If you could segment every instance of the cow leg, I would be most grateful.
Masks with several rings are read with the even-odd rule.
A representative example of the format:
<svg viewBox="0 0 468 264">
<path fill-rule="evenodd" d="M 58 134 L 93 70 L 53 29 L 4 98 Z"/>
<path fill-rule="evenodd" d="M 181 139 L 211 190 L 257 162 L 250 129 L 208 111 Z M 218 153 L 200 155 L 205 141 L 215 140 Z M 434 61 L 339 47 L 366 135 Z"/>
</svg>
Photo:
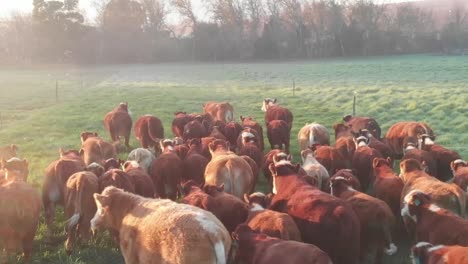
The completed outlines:
<svg viewBox="0 0 468 264">
<path fill-rule="evenodd" d="M 284 145 L 285 143 L 285 151 L 288 155 L 290 152 L 289 153 L 290 145 L 288 139 L 287 141 L 285 141 Z"/>
<path fill-rule="evenodd" d="M 77 232 L 77 226 L 72 226 L 68 228 L 68 230 L 67 239 L 65 243 L 65 249 L 67 254 L 70 255 L 72 252 L 75 245 L 76 238 Z"/>
<path fill-rule="evenodd" d="M 25 237 L 22 242 L 23 252 L 24 259 L 24 263 L 29 263 L 31 260 L 32 252 L 33 248 L 33 244 L 35 233 L 36 232 L 32 232 L 26 236 Z"/>
</svg>

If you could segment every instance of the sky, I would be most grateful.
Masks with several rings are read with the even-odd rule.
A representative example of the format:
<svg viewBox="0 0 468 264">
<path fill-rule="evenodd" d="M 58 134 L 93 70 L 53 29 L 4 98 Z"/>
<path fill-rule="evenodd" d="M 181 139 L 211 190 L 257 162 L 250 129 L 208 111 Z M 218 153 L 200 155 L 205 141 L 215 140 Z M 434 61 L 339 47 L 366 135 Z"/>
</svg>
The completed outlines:
<svg viewBox="0 0 468 264">
<path fill-rule="evenodd" d="M 32 12 L 32 0 L 0 0 L 0 17 L 6 17 L 12 13 L 16 11 L 23 12 Z M 95 16 L 95 12 L 92 3 L 97 0 L 80 0 L 79 8 L 86 11 L 86 15 L 91 22 Z M 202 17 L 206 15 L 206 11 L 204 9 L 202 3 L 207 0 L 192 0 L 193 5 L 196 12 L 198 16 Z M 173 12 L 169 17 L 169 21 L 177 21 L 177 15 Z M 393 2 L 412 1 L 416 1 L 414 0 L 390 0 Z"/>
</svg>

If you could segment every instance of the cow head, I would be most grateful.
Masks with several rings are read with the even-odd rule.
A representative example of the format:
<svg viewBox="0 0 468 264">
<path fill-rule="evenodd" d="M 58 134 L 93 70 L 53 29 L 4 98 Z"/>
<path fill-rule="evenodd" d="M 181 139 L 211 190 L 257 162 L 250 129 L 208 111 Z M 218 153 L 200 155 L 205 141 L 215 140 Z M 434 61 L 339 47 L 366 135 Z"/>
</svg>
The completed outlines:
<svg viewBox="0 0 468 264">
<path fill-rule="evenodd" d="M 330 185 L 331 195 L 338 197 L 340 197 L 341 194 L 346 191 L 356 191 L 350 186 L 352 185 L 349 179 L 341 176 L 335 176 L 330 179 Z"/>
<path fill-rule="evenodd" d="M 255 144 L 257 143 L 257 140 L 255 136 L 252 132 L 252 129 L 250 128 L 246 128 L 242 131 L 241 135 L 242 141 L 242 145 L 244 145 L 251 142 Z"/>
<path fill-rule="evenodd" d="M 60 158 L 68 158 L 73 159 L 80 158 L 80 152 L 76 150 L 65 150 L 62 148 L 59 149 L 59 154 Z"/>
<path fill-rule="evenodd" d="M 125 161 L 122 166 L 123 170 L 123 171 L 128 172 L 129 170 L 141 168 L 138 162 L 134 160 L 130 161 Z"/>
<path fill-rule="evenodd" d="M 403 207 L 401 210 L 401 216 L 404 218 L 408 218 L 412 219 L 416 224 L 419 216 L 420 217 L 421 210 L 423 207 L 427 207 L 431 205 L 430 200 L 431 202 L 431 199 L 429 195 L 419 190 L 412 190 L 404 197 L 403 202 Z"/>
<path fill-rule="evenodd" d="M 122 102 L 116 107 L 116 111 L 121 111 L 128 112 L 128 102 Z"/>
<path fill-rule="evenodd" d="M 209 144 L 209 150 L 212 156 L 217 152 L 228 152 L 230 147 L 230 143 L 227 141 L 219 139 L 216 139 Z"/>
<path fill-rule="evenodd" d="M 290 156 L 285 154 L 281 152 L 273 156 L 273 161 L 274 162 L 269 165 L 269 169 L 273 177 L 273 191 L 272 189 L 273 194 L 277 194 L 279 189 L 279 185 L 280 185 L 278 177 L 294 175 L 298 175 L 299 171 L 301 168 L 300 164 L 293 164 L 290 159 Z"/>
<path fill-rule="evenodd" d="M 117 188 L 112 186 L 109 186 L 104 189 L 101 194 L 95 193 L 93 196 L 97 206 L 97 210 L 95 215 L 91 221 L 91 229 L 95 232 L 100 228 L 115 228 L 114 224 L 115 222 L 111 210 L 113 206 L 113 197 L 118 194 L 123 193 L 123 190 Z"/>
<path fill-rule="evenodd" d="M 347 122 L 352 121 L 350 120 L 354 117 L 351 115 L 345 115 L 347 116 L 343 116 L 342 120 L 345 122 Z"/>
<path fill-rule="evenodd" d="M 277 101 L 277 99 L 275 98 L 271 99 L 273 98 L 267 98 L 263 100 L 263 104 L 261 110 L 264 112 L 266 112 L 270 106 L 275 105 Z"/>
<path fill-rule="evenodd" d="M 455 176 L 456 172 L 457 172 L 458 168 L 467 167 L 468 167 L 468 163 L 467 162 L 460 159 L 458 159 L 456 160 L 451 162 L 451 169 L 454 176 Z"/>
<path fill-rule="evenodd" d="M 17 156 L 17 151 L 18 149 L 16 145 L 12 144 L 13 145 L 5 146 L 0 147 L 0 159 L 2 159 L 9 160 L 9 159 Z"/>
<path fill-rule="evenodd" d="M 434 135 L 423 134 L 419 136 L 418 137 L 418 144 L 420 149 L 424 149 L 426 145 L 427 146 L 434 145 L 435 137 Z"/>
<path fill-rule="evenodd" d="M 350 184 L 350 185 L 354 190 L 361 191 L 362 189 L 359 181 L 355 175 L 356 175 L 356 172 L 354 170 L 350 169 L 339 169 L 341 170 L 337 170 L 333 176 L 331 178 L 341 177 L 346 179 Z"/>
<path fill-rule="evenodd" d="M 94 162 L 94 163 L 89 164 L 86 169 L 86 170 L 91 172 L 95 174 L 98 178 L 99 177 L 104 174 L 105 170 L 105 168 L 101 165 L 97 163 Z"/>
<path fill-rule="evenodd" d="M 124 161 L 120 159 L 110 158 L 111 159 L 107 159 L 104 163 L 104 167 L 105 171 L 108 171 L 112 169 L 120 169 L 124 162 Z"/>
<path fill-rule="evenodd" d="M 355 137 L 354 136 L 353 140 L 355 144 L 357 150 L 360 147 L 364 147 L 368 146 L 369 142 L 369 138 L 368 138 L 364 136 L 358 136 L 357 138 Z"/>
<path fill-rule="evenodd" d="M 386 158 L 388 159 L 378 158 L 374 158 L 373 161 L 373 168 L 376 169 L 374 168 L 385 167 L 383 166 L 391 168 L 392 161 L 390 157 Z"/>
<path fill-rule="evenodd" d="M 0 168 L 4 170 L 5 174 L 5 179 L 10 181 L 11 180 L 26 181 L 29 173 L 28 164 L 27 160 L 14 157 L 10 158 L 7 162 L 4 158 L 0 162 Z"/>
<path fill-rule="evenodd" d="M 400 179 L 401 177 L 403 181 L 406 181 L 405 176 L 406 174 L 411 172 L 414 171 L 422 171 L 423 169 L 421 164 L 418 160 L 414 159 L 407 159 L 400 162 Z"/>
<path fill-rule="evenodd" d="M 335 132 L 335 139 L 337 139 L 341 137 L 348 136 L 353 136 L 353 134 L 351 132 L 351 126 L 349 125 L 344 124 L 340 123 L 337 123 L 333 125 L 333 128 Z"/>
<path fill-rule="evenodd" d="M 174 116 L 177 117 L 182 117 L 186 115 L 187 113 L 186 112 L 178 111 L 179 112 L 174 112 Z"/>
<path fill-rule="evenodd" d="M 303 163 L 308 159 L 310 159 L 310 157 L 314 158 L 315 160 L 314 154 L 315 154 L 314 150 L 310 149 L 306 149 L 301 151 L 301 156 Z"/>
<path fill-rule="evenodd" d="M 419 242 L 411 248 L 411 253 L 410 257 L 412 261 L 413 264 L 420 264 L 427 263 L 428 259 L 428 253 L 431 248 L 433 248 L 433 245 L 427 242 Z"/>
<path fill-rule="evenodd" d="M 83 131 L 82 133 L 81 131 L 80 137 L 82 145 L 88 138 L 94 137 L 98 137 L 98 133 L 97 132 L 93 132 Z"/>
<path fill-rule="evenodd" d="M 165 139 L 161 141 L 160 142 L 160 147 L 163 153 L 168 152 L 174 152 L 174 149 L 175 141 L 174 141 L 170 139 Z"/>
<path fill-rule="evenodd" d="M 185 196 L 189 195 L 191 192 L 198 191 L 202 191 L 201 187 L 198 183 L 193 180 L 189 180 L 185 182 L 184 182 L 180 185 L 181 189 L 181 193 Z"/>
<path fill-rule="evenodd" d="M 417 149 L 419 145 L 418 140 L 416 137 L 407 137 L 403 139 L 403 152 L 405 153 L 413 149 Z"/>
<path fill-rule="evenodd" d="M 244 194 L 244 200 L 250 207 L 250 211 L 259 211 L 263 210 L 269 206 L 271 201 L 270 197 L 269 197 L 263 193 L 259 192 L 256 192 L 249 195 L 248 194 Z"/>
<path fill-rule="evenodd" d="M 204 185 L 203 190 L 205 193 L 211 196 L 216 196 L 224 192 L 224 183 L 218 186 L 216 185 Z"/>
</svg>

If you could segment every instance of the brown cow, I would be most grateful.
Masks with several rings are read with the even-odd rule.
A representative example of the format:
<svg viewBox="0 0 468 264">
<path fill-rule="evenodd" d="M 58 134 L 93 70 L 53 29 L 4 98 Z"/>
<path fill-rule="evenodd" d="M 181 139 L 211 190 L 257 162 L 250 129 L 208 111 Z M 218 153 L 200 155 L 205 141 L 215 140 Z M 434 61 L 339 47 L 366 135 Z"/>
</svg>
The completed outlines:
<svg viewBox="0 0 468 264">
<path fill-rule="evenodd" d="M 212 157 L 211 161 L 208 164 L 205 171 L 205 183 L 209 185 L 219 186 L 224 183 L 225 192 L 232 194 L 241 200 L 244 194 L 249 193 L 255 188 L 254 185 L 255 181 L 252 170 L 246 161 L 229 150 L 229 143 L 221 140 L 214 140 L 209 146 Z"/>
<path fill-rule="evenodd" d="M 328 146 L 323 146 L 317 145 L 319 146 L 314 146 L 313 151 L 314 149 L 314 156 L 316 160 L 326 168 L 330 176 L 331 175 L 332 175 L 337 171 L 341 169 L 345 169 L 349 167 L 347 167 L 347 163 L 345 159 L 341 154 L 338 149 Z"/>
<path fill-rule="evenodd" d="M 453 175 L 453 183 L 457 185 L 463 190 L 467 192 L 468 192 L 468 164 L 467 162 L 460 159 L 451 162 L 451 167 Z"/>
<path fill-rule="evenodd" d="M 276 149 L 274 149 L 264 155 L 262 167 L 262 171 L 265 178 L 269 184 L 269 190 L 271 191 L 273 187 L 273 178 L 271 172 L 269 168 L 271 163 L 272 165 L 273 163 L 273 159 L 276 158 L 276 160 L 291 160 L 291 155 L 286 154 L 280 150 Z"/>
<path fill-rule="evenodd" d="M 405 138 L 409 137 L 413 137 L 420 138 L 424 133 L 430 136 L 432 140 L 436 139 L 432 130 L 426 123 L 420 122 L 397 122 L 389 128 L 386 134 L 385 139 L 393 154 L 392 158 L 397 159 L 401 159 L 404 153 L 404 142 Z"/>
<path fill-rule="evenodd" d="M 244 159 L 249 165 L 251 167 L 254 179 L 254 182 L 252 186 L 253 189 L 250 192 L 250 193 L 255 191 L 255 186 L 257 185 L 260 172 L 260 169 L 255 161 L 250 157 L 245 155 L 241 155 L 240 157 Z"/>
<path fill-rule="evenodd" d="M 186 112 L 175 112 L 174 114 L 174 118 L 172 124 L 172 130 L 174 137 L 183 137 L 184 127 L 187 123 L 194 120 L 194 117 L 186 114 Z"/>
<path fill-rule="evenodd" d="M 17 157 L 17 151 L 18 149 L 16 145 L 12 144 L 8 146 L 0 146 L 0 160 L 8 160 L 14 157 Z"/>
<path fill-rule="evenodd" d="M 121 251 L 126 263 L 150 264 L 155 263 L 177 263 L 181 264 L 200 263 L 226 263 L 231 246 L 231 240 L 227 231 L 221 222 L 212 214 L 196 207 L 184 204 L 180 204 L 164 199 L 150 199 L 127 193 L 113 187 L 107 187 L 101 195 L 95 193 L 94 197 L 98 208 L 95 217 L 90 221 L 93 229 L 101 227 L 110 229 L 119 234 Z"/>
<path fill-rule="evenodd" d="M 96 205 L 93 197 L 94 193 L 97 193 L 99 188 L 97 176 L 93 173 L 88 171 L 80 172 L 74 174 L 67 180 L 65 194 L 65 216 L 67 219 L 67 239 L 65 243 L 65 248 L 67 253 L 70 254 L 73 250 L 77 237 L 79 237 L 87 241 L 90 237 L 90 222 L 96 212 Z"/>
<path fill-rule="evenodd" d="M 342 200 L 321 191 L 317 188 L 307 183 L 298 173 L 300 165 L 293 165 L 290 161 L 284 160 L 278 161 L 274 159 L 274 164 L 269 165 L 273 176 L 273 193 L 275 194 L 269 209 L 289 214 L 295 221 L 301 233 L 304 242 L 314 244 L 329 254 L 334 264 L 347 264 L 358 263 L 359 259 L 360 246 L 358 241 L 360 241 L 360 226 L 359 219 L 349 204 Z M 333 235 L 329 234 L 333 231 Z"/>
<path fill-rule="evenodd" d="M 123 170 L 129 175 L 132 182 L 134 186 L 135 193 L 143 197 L 154 198 L 155 194 L 154 185 L 151 178 L 139 164 L 135 161 L 126 161 L 123 165 Z"/>
<path fill-rule="evenodd" d="M 342 177 L 336 177 L 330 182 L 331 194 L 344 200 L 350 203 L 359 218 L 361 226 L 361 261 L 365 260 L 367 254 L 375 250 L 374 263 L 382 263 L 384 251 L 388 255 L 396 254 L 397 248 L 392 241 L 391 233 L 395 223 L 395 218 L 389 206 L 384 201 L 355 190 L 351 187 L 351 183 Z"/>
<path fill-rule="evenodd" d="M 249 196 L 245 194 L 244 199 L 250 206 L 248 218 L 245 222 L 252 230 L 263 233 L 269 236 L 279 238 L 285 240 L 292 240 L 302 242 L 301 235 L 297 226 L 293 219 L 287 214 L 266 209 L 265 201 L 267 198 L 265 194 L 256 192 Z"/>
<path fill-rule="evenodd" d="M 323 191 L 325 191 L 329 182 L 330 177 L 326 168 L 315 159 L 313 151 L 311 149 L 301 150 L 302 165 L 302 169 L 306 172 L 307 177 L 312 177 L 317 184 L 317 187 Z"/>
<path fill-rule="evenodd" d="M 281 120 L 271 120 L 267 125 L 267 136 L 272 150 L 273 149 L 283 149 L 283 145 L 284 145 L 284 149 L 286 153 L 289 153 L 290 139 L 290 130 L 288 125 L 285 121 Z"/>
<path fill-rule="evenodd" d="M 437 163 L 432 153 L 417 148 L 418 144 L 417 142 L 417 138 L 413 137 L 405 138 L 404 148 L 404 154 L 402 160 L 410 159 L 414 159 L 418 160 L 422 164 L 424 164 L 424 170 L 430 175 L 437 178 Z"/>
<path fill-rule="evenodd" d="M 150 115 L 144 115 L 138 119 L 135 123 L 134 128 L 134 133 L 142 148 L 152 148 L 156 149 L 159 145 L 159 141 L 164 138 L 164 130 L 163 125 L 160 119 L 154 116 Z"/>
<path fill-rule="evenodd" d="M 351 187 L 357 191 L 358 191 L 362 192 L 362 188 L 360 183 L 354 171 L 350 169 L 339 169 L 330 179 L 330 181 L 334 179 L 335 178 L 340 177 L 344 178 L 350 183 Z M 330 187 L 329 185 L 326 191 L 327 193 L 331 193 Z"/>
<path fill-rule="evenodd" d="M 242 122 L 242 127 L 243 129 L 250 128 L 256 131 L 258 135 L 258 141 L 260 145 L 260 148 L 263 152 L 264 148 L 264 143 L 263 130 L 262 126 L 251 117 L 249 116 L 240 116 L 240 118 Z"/>
<path fill-rule="evenodd" d="M 209 135 L 207 136 L 212 137 L 213 137 L 217 139 L 226 140 L 227 140 L 226 136 L 224 135 L 219 126 L 213 126 L 211 131 Z"/>
<path fill-rule="evenodd" d="M 124 103 L 121 103 L 115 108 L 110 112 L 107 113 L 104 118 L 104 124 L 106 129 L 110 134 L 110 136 L 113 142 L 119 141 L 120 136 L 125 138 L 125 144 L 127 148 L 130 148 L 129 144 L 129 140 L 132 127 L 132 120 L 128 111 L 128 102 Z"/>
<path fill-rule="evenodd" d="M 347 126 L 351 127 L 351 128 L 354 133 L 358 133 L 360 130 L 365 129 L 369 131 L 372 135 L 374 137 L 378 140 L 380 140 L 381 136 L 381 129 L 379 125 L 375 119 L 368 117 L 364 117 L 347 115 L 343 117 L 343 120 Z"/>
<path fill-rule="evenodd" d="M 364 136 L 369 139 L 368 146 L 379 151 L 382 155 L 384 158 L 393 156 L 393 153 L 390 147 L 385 143 L 374 137 L 375 136 L 366 129 L 361 129 L 358 134 L 355 134 L 355 137 Z"/>
<path fill-rule="evenodd" d="M 230 145 L 233 149 L 240 148 L 240 144 L 238 143 L 238 139 L 243 129 L 241 125 L 238 123 L 233 121 L 226 124 L 223 130 L 226 137 L 226 139 L 230 144 Z"/>
<path fill-rule="evenodd" d="M 9 181 L 0 185 L 0 210 L 1 214 L 0 221 L 0 257 L 5 249 L 7 264 L 10 256 L 19 251 L 22 251 L 24 255 L 24 262 L 28 263 L 30 262 L 33 249 L 33 242 L 39 222 L 39 218 L 42 207 L 40 195 L 34 187 L 27 183 L 20 181 Z"/>
<path fill-rule="evenodd" d="M 3 177 L 0 177 L 0 184 L 2 180 L 9 181 L 13 180 L 22 181 L 26 182 L 29 174 L 28 164 L 27 160 L 14 157 L 7 160 L 0 160 L 0 174 L 4 174 Z"/>
<path fill-rule="evenodd" d="M 238 248 L 236 254 L 236 262 L 241 263 L 270 264 L 277 263 L 303 264 L 303 263 L 326 264 L 331 264 L 332 262 L 329 256 L 324 252 L 314 245 L 288 240 L 283 240 L 253 231 L 248 225 L 240 225 L 233 234 L 234 240 L 238 242 Z"/>
<path fill-rule="evenodd" d="M 105 188 L 109 186 L 113 186 L 128 192 L 135 193 L 135 186 L 133 181 L 129 175 L 125 172 L 119 169 L 111 169 L 107 171 L 102 175 L 102 176 L 98 178 L 99 189 L 99 193 L 101 193 Z"/>
<path fill-rule="evenodd" d="M 205 183 L 204 176 L 206 167 L 209 162 L 207 158 L 200 154 L 201 152 L 201 139 L 192 139 L 187 142 L 189 149 L 188 153 L 183 161 L 183 167 L 182 180 L 185 181 L 192 180 L 201 186 Z"/>
<path fill-rule="evenodd" d="M 243 143 L 244 142 L 240 148 L 238 153 L 240 156 L 244 155 L 248 156 L 254 160 L 257 165 L 257 168 L 260 168 L 262 165 L 263 154 L 261 150 L 257 141 L 257 138 L 253 137 L 246 137 L 243 139 Z"/>
<path fill-rule="evenodd" d="M 293 120 L 293 116 L 291 112 L 286 108 L 278 105 L 276 105 L 276 97 L 275 99 L 271 99 L 267 98 L 268 99 L 264 99 L 263 104 L 261 110 L 266 113 L 265 114 L 265 124 L 268 125 L 271 121 L 276 120 L 281 120 L 285 121 L 288 125 L 290 131 L 292 127 Z"/>
<path fill-rule="evenodd" d="M 438 206 L 451 211 L 456 214 L 462 217 L 466 217 L 466 194 L 456 185 L 443 182 L 429 175 L 423 171 L 420 163 L 416 160 L 412 159 L 401 161 L 400 166 L 400 177 L 405 184 L 402 193 L 401 200 L 414 190 L 419 190 L 429 195 L 432 202 Z"/>
<path fill-rule="evenodd" d="M 310 123 L 312 124 L 307 124 L 299 130 L 298 135 L 298 142 L 301 150 L 308 149 L 315 145 L 330 145 L 330 137 L 328 129 L 324 126 L 320 124 L 316 123 Z"/>
<path fill-rule="evenodd" d="M 183 162 L 179 157 L 174 151 L 174 141 L 165 139 L 165 140 L 160 142 L 163 153 L 157 158 L 154 161 L 151 168 L 151 177 L 153 181 L 155 190 L 158 197 L 163 198 L 168 198 L 174 201 L 177 197 L 178 191 L 178 186 L 182 177 L 183 171 Z"/>
<path fill-rule="evenodd" d="M 93 163 L 98 163 L 104 166 L 105 160 L 112 158 L 116 158 L 116 151 L 114 147 L 111 143 L 106 142 L 101 138 L 97 136 L 97 133 L 89 132 L 82 132 L 81 137 L 82 145 L 80 150 L 80 154 L 83 158 L 84 161 L 87 166 Z"/>
<path fill-rule="evenodd" d="M 391 208 L 394 215 L 397 218 L 400 214 L 400 204 L 401 194 L 404 186 L 403 182 L 393 170 L 391 167 L 391 159 L 389 158 L 385 159 L 381 158 L 374 158 L 373 163 L 373 171 L 375 178 L 373 185 L 373 192 L 375 197 L 387 203 L 387 205 Z"/>
<path fill-rule="evenodd" d="M 103 167 L 104 167 L 104 171 L 109 171 L 111 169 L 121 169 L 121 168 L 125 161 L 124 161 L 120 159 L 111 158 L 106 160 Z"/>
<path fill-rule="evenodd" d="M 209 160 L 211 160 L 212 157 L 210 152 L 209 145 L 216 140 L 215 138 L 211 137 L 205 137 L 201 139 L 201 154 Z"/>
<path fill-rule="evenodd" d="M 440 245 L 434 246 L 433 244 L 425 242 L 420 242 L 412 247 L 411 254 L 412 264 L 457 264 L 468 263 L 468 247 L 456 246 L 450 246 Z"/>
<path fill-rule="evenodd" d="M 207 132 L 206 129 L 198 119 L 197 119 L 187 123 L 184 127 L 183 133 L 182 138 L 183 136 L 184 141 L 195 138 L 201 138 L 207 136 Z"/>
<path fill-rule="evenodd" d="M 364 191 L 368 191 L 367 190 L 370 184 L 374 179 L 372 163 L 375 158 L 383 158 L 382 154 L 379 151 L 369 147 L 368 145 L 369 139 L 365 137 L 361 136 L 355 139 L 356 146 L 356 150 L 353 156 L 352 163 L 352 168 L 356 171 L 356 175 L 358 178 Z"/>
<path fill-rule="evenodd" d="M 45 175 L 42 190 L 42 199 L 44 207 L 46 223 L 50 233 L 55 213 L 55 204 L 64 205 L 64 192 L 68 178 L 73 174 L 85 170 L 86 166 L 81 157 L 78 151 L 74 150 L 64 151 L 60 148 L 60 158 L 57 160 L 49 164 L 45 171 Z"/>
<path fill-rule="evenodd" d="M 227 102 L 208 102 L 203 105 L 204 111 L 204 113 L 208 114 L 212 117 L 214 121 L 216 121 L 220 120 L 226 123 L 230 122 L 234 120 L 234 110 L 232 106 L 232 105 Z"/>
<path fill-rule="evenodd" d="M 422 135 L 421 140 L 421 149 L 430 152 L 433 156 L 437 164 L 437 168 L 436 177 L 442 181 L 449 181 L 452 177 L 452 171 L 450 166 L 451 162 L 462 158 L 456 151 L 454 151 L 446 148 L 440 145 L 435 143 L 426 145 L 425 143 L 429 137 L 428 135 Z"/>
<path fill-rule="evenodd" d="M 433 244 L 452 245 L 468 246 L 468 221 L 451 212 L 436 205 L 429 195 L 419 190 L 415 189 L 410 192 L 403 197 L 403 206 L 401 212 L 402 217 L 411 221 L 415 227 L 415 237 L 416 241 L 426 241 Z"/>
</svg>

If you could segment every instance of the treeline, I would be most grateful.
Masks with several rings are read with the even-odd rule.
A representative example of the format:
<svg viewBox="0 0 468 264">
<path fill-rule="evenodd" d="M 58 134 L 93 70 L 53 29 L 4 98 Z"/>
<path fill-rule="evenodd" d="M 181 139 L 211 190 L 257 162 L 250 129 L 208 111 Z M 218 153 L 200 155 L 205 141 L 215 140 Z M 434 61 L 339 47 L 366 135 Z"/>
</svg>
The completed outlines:
<svg viewBox="0 0 468 264">
<path fill-rule="evenodd" d="M 203 0 L 208 16 L 199 17 L 191 0 L 94 0 L 96 19 L 91 23 L 85 21 L 85 15 L 79 9 L 79 0 L 50 1 L 44 0 L 33 0 L 32 14 L 14 14 L 0 23 L 0 63 L 146 63 L 172 61 L 209 61 L 270 59 L 275 60 L 419 53 L 464 53 L 468 46 L 468 7 L 463 0 L 453 2 L 446 11 L 422 7 L 413 3 L 391 4 L 370 0 Z M 175 25 L 168 23 L 170 13 L 176 13 L 180 22 Z"/>
</svg>

